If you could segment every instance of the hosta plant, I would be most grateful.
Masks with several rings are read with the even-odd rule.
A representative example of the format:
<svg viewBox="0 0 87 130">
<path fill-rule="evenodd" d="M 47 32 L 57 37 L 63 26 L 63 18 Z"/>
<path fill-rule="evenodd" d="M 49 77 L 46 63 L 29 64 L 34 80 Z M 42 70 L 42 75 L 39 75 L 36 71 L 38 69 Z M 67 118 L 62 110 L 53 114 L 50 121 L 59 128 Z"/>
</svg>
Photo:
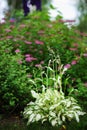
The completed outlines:
<svg viewBox="0 0 87 130">
<path fill-rule="evenodd" d="M 52 126 L 60 126 L 64 124 L 65 122 L 70 121 L 73 119 L 76 119 L 77 122 L 79 122 L 79 116 L 85 114 L 85 112 L 82 112 L 81 107 L 80 107 L 75 99 L 69 95 L 70 96 L 65 96 L 65 95 L 62 89 L 62 77 L 67 69 L 68 68 L 63 68 L 63 65 L 60 64 L 60 61 L 59 56 L 53 60 L 46 68 L 47 68 L 46 78 L 47 78 L 46 84 L 44 84 L 44 79 L 42 78 L 43 79 L 42 86 L 42 92 L 36 92 L 33 90 L 31 90 L 32 97 L 33 96 L 36 100 L 34 102 L 30 102 L 25 109 L 23 115 L 24 113 L 24 117 L 28 119 L 28 126 L 31 123 L 39 121 L 44 122 L 50 122 Z M 51 82 L 49 85 L 49 79 L 53 80 L 52 81 L 52 85 Z M 49 73 L 48 74 L 48 69 L 51 72 Z M 53 62 L 53 66 L 52 64 Z M 59 63 L 59 67 L 58 65 Z"/>
<path fill-rule="evenodd" d="M 28 123 L 26 124 L 30 125 L 29 124 L 34 122 L 41 121 L 42 123 L 46 121 L 50 122 L 52 126 L 55 126 L 64 125 L 62 124 L 68 120 L 70 121 L 75 118 L 78 123 L 79 121 L 79 117 L 80 115 L 84 115 L 86 113 L 82 112 L 82 111 L 79 105 L 78 105 L 76 100 L 72 97 L 65 97 L 63 92 L 61 93 L 54 89 L 48 88 L 50 89 L 43 90 L 43 92 L 41 93 L 36 93 L 36 92 L 32 90 L 31 92 L 33 97 L 36 98 L 35 102 L 30 102 L 27 106 L 24 111 L 24 117 L 28 119 Z"/>
</svg>

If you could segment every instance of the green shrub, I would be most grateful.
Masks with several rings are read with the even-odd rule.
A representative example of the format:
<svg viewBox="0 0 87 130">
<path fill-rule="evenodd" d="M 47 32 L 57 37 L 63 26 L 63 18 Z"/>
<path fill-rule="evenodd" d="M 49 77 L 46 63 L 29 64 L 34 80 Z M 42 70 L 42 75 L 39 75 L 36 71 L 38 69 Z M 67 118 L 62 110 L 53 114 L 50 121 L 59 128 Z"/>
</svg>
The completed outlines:
<svg viewBox="0 0 87 130">
<path fill-rule="evenodd" d="M 73 78 L 80 79 L 81 79 L 81 82 L 85 83 L 87 79 L 86 66 L 86 55 L 87 49 L 86 40 L 86 36 L 81 37 L 81 33 L 74 27 L 68 28 L 64 22 L 61 16 L 57 16 L 55 20 L 51 21 L 47 11 L 48 10 L 40 12 L 35 12 L 27 17 L 26 18 L 22 18 L 20 22 L 19 22 L 15 19 L 11 20 L 7 20 L 6 23 L 4 23 L 0 24 L 0 77 L 0 100 L 1 98 L 0 104 L 2 107 L 1 106 L 0 110 L 4 112 L 14 111 L 17 107 L 19 111 L 23 109 L 27 102 L 31 101 L 32 99 L 30 92 L 32 88 L 37 91 L 41 91 L 41 82 L 43 82 L 36 79 L 40 79 L 40 66 L 44 67 L 44 66 L 48 64 L 48 62 L 52 55 L 50 55 L 49 48 L 51 48 L 55 53 L 55 55 L 60 55 L 61 62 L 65 65 L 69 64 L 71 67 L 67 73 L 64 78 L 70 73 L 71 79 L 69 82 L 63 80 L 63 84 L 67 84 L 71 87 Z M 37 85 L 32 86 L 33 79 L 37 80 Z M 44 83 L 46 86 L 46 76 L 44 79 Z M 50 81 L 48 83 L 52 84 Z M 77 83 L 76 80 L 75 83 Z M 67 89 L 69 88 L 68 86 Z"/>
</svg>

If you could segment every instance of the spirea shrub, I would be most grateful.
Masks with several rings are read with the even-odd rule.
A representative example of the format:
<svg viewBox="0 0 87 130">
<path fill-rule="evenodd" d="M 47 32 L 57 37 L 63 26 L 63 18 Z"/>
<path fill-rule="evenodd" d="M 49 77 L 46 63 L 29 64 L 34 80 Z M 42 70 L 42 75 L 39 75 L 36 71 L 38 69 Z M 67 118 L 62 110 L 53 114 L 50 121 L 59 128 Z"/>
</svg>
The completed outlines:
<svg viewBox="0 0 87 130">
<path fill-rule="evenodd" d="M 31 14 L 27 17 L 22 18 L 22 16 L 21 12 L 17 13 L 16 18 L 14 19 L 6 19 L 5 23 L 0 23 L 0 100 L 0 112 L 2 113 L 9 112 L 7 113 L 12 112 L 16 110 L 20 112 L 24 107 L 32 98 L 30 93 L 31 89 L 33 89 L 41 92 L 42 84 L 46 86 L 46 87 L 50 86 L 55 87 L 53 86 L 57 84 L 57 82 L 53 82 L 61 79 L 58 75 L 54 78 L 54 73 L 57 73 L 52 68 L 52 77 L 49 77 L 50 73 L 49 74 L 50 66 L 47 73 L 44 73 L 44 72 L 46 68 L 45 67 L 48 63 L 49 59 L 51 59 L 51 56 L 48 49 L 49 47 L 53 49 L 56 55 L 59 54 L 62 62 L 65 66 L 69 68 L 68 72 L 71 76 L 70 83 L 69 81 L 69 86 L 71 86 L 73 80 L 81 79 L 81 82 L 86 83 L 87 79 L 87 75 L 86 70 L 87 62 L 86 57 L 87 59 L 87 45 L 86 43 L 87 39 L 86 34 L 82 35 L 77 29 L 76 31 L 76 27 L 71 26 L 73 27 L 68 28 L 65 22 L 70 23 L 70 21 L 63 21 L 61 16 L 58 15 L 55 20 L 51 21 L 50 18 L 49 13 L 45 10 L 40 12 L 35 12 Z M 40 67 L 44 68 L 43 72 L 42 72 L 44 76 L 42 80 L 41 77 Z M 65 82 L 63 80 L 62 85 L 67 84 L 67 78 Z M 48 72 L 48 78 L 46 77 Z M 76 85 L 77 81 L 76 83 L 75 81 L 75 87 Z M 66 75 L 64 78 L 65 79 Z M 62 84 L 58 85 L 59 86 Z"/>
</svg>

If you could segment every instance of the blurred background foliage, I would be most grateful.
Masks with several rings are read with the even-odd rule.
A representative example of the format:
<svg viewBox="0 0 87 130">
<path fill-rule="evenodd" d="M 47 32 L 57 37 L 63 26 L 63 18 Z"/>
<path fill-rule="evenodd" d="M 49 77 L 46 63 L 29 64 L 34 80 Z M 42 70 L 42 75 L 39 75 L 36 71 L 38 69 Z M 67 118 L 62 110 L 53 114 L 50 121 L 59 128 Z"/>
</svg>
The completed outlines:
<svg viewBox="0 0 87 130">
<path fill-rule="evenodd" d="M 81 32 L 87 32 L 87 23 L 86 25 L 87 21 L 87 0 L 79 0 L 78 4 L 78 8 L 77 6 L 79 13 L 80 11 L 79 21 L 79 25 L 78 23 L 77 27 Z M 15 14 L 14 13 L 17 9 L 19 9 L 17 10 L 22 9 L 22 0 L 8 0 L 8 4 L 10 8 L 10 10 L 15 10 L 13 11 L 12 12 L 11 16 Z M 49 6 L 50 5 L 52 0 L 42 0 L 42 6 L 46 5 Z"/>
<path fill-rule="evenodd" d="M 15 1 L 11 0 L 8 0 L 8 2 L 9 6 L 13 9 L 21 9 L 22 5 L 22 0 L 13 0 Z M 42 0 L 42 5 L 47 4 L 51 2 L 51 0 Z"/>
<path fill-rule="evenodd" d="M 81 32 L 87 32 L 87 0 L 79 0 L 78 9 L 81 14 L 79 18 L 79 22 L 78 29 L 80 29 Z"/>
</svg>

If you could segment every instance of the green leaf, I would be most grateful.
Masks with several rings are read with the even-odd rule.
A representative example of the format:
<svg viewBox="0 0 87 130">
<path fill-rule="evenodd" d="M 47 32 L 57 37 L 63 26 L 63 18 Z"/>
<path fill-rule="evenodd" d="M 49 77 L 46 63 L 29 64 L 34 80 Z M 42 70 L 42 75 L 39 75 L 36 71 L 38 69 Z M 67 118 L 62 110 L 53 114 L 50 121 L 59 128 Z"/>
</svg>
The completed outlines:
<svg viewBox="0 0 87 130">
<path fill-rule="evenodd" d="M 50 6 L 51 9 L 56 9 L 51 3 Z"/>
<path fill-rule="evenodd" d="M 9 104 L 11 105 L 9 106 L 15 106 L 15 101 L 14 100 L 10 100 Z"/>
</svg>

